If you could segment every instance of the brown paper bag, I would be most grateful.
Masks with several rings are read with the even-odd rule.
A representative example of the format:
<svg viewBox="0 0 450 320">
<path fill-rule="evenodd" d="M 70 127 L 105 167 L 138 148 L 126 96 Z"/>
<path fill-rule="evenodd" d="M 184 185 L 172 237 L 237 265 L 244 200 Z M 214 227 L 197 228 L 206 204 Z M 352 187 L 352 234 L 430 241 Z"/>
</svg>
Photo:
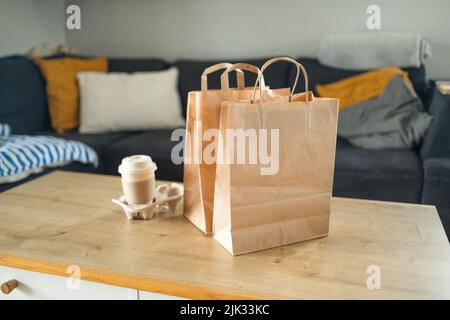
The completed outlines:
<svg viewBox="0 0 450 320">
<path fill-rule="evenodd" d="M 211 234 L 213 213 L 215 170 L 215 159 L 207 162 L 203 160 L 203 153 L 214 148 L 217 141 L 202 139 L 202 133 L 210 129 L 219 129 L 221 102 L 252 98 L 253 88 L 244 88 L 245 81 L 242 70 L 253 72 L 259 74 L 259 68 L 248 64 L 234 64 L 222 63 L 207 68 L 201 76 L 201 91 L 189 92 L 188 101 L 186 131 L 186 142 L 184 150 L 184 214 L 194 225 L 207 234 Z M 221 78 L 221 90 L 207 90 L 207 78 L 208 74 L 226 68 Z M 238 71 L 238 88 L 229 88 L 228 73 L 234 70 Z M 265 88 L 263 76 L 261 86 L 265 94 L 271 96 L 278 94 L 286 95 L 286 89 L 272 90 Z"/>
<path fill-rule="evenodd" d="M 338 99 L 314 98 L 307 88 L 307 76 L 303 66 L 294 60 L 287 58 L 275 58 L 265 63 L 261 69 L 262 73 L 270 64 L 280 60 L 288 61 L 296 64 L 298 72 L 294 88 L 301 69 L 305 77 L 305 93 L 293 95 L 294 90 L 289 95 L 278 97 L 267 97 L 262 94 L 262 99 L 251 98 L 241 102 L 223 102 L 221 110 L 218 161 L 216 169 L 213 228 L 214 238 L 219 242 L 233 255 L 241 254 L 279 246 L 324 236 L 328 234 L 337 131 L 338 107 Z M 250 148 L 244 152 L 247 162 L 238 164 L 236 159 L 244 144 L 235 142 L 239 139 L 228 133 L 243 129 L 246 139 L 245 146 L 249 146 L 253 130 L 258 131 L 258 162 L 251 161 Z M 271 165 L 262 151 L 264 144 L 269 145 Z M 274 166 L 278 147 L 278 167 Z M 268 143 L 263 143 L 265 133 Z M 276 131 L 279 137 L 277 144 Z"/>
</svg>

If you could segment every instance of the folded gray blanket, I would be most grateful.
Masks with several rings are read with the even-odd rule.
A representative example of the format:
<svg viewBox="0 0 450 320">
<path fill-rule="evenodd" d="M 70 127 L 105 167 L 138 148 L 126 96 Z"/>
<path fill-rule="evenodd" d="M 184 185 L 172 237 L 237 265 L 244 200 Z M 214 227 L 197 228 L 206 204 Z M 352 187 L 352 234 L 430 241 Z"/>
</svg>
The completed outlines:
<svg viewBox="0 0 450 320">
<path fill-rule="evenodd" d="M 391 66 L 406 67 L 420 67 L 424 59 L 431 57 L 432 52 L 431 47 L 419 34 L 400 33 L 370 32 L 368 33 L 362 33 L 335 35 L 326 36 L 322 38 L 319 45 L 318 58 L 319 62 L 324 65 L 341 69 L 352 70 L 367 70 Z"/>
<path fill-rule="evenodd" d="M 339 111 L 338 135 L 348 140 L 353 144 L 360 147 L 370 149 L 383 149 L 387 148 L 404 149 L 409 149 L 420 145 L 423 138 L 432 120 L 432 116 L 425 112 L 423 104 L 414 91 L 405 82 L 400 75 L 392 79 L 381 96 L 351 106 Z"/>
</svg>

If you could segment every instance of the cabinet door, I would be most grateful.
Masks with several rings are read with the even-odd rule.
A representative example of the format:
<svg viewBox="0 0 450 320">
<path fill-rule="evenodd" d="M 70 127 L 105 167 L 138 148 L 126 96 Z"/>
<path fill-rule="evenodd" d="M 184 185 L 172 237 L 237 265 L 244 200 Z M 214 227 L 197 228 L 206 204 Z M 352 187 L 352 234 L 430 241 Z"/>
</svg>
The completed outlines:
<svg viewBox="0 0 450 320">
<path fill-rule="evenodd" d="M 74 278 L 57 276 L 0 266 L 0 284 L 4 284 L 11 280 L 16 280 L 19 285 L 8 294 L 0 293 L 0 300 L 42 299 L 49 300 L 53 299 L 72 300 L 82 299 L 103 300 L 137 300 L 138 296 L 137 290 L 85 281 Z"/>
</svg>

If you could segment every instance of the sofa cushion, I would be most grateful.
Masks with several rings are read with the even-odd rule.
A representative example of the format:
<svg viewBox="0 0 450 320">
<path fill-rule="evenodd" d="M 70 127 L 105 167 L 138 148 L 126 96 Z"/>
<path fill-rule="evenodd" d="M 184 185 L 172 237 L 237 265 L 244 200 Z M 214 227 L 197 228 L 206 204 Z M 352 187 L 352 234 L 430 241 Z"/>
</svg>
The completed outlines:
<svg viewBox="0 0 450 320">
<path fill-rule="evenodd" d="M 152 71 L 156 71 L 168 69 L 171 65 L 167 62 L 163 60 L 159 59 L 150 59 L 144 58 L 146 59 L 136 58 L 108 58 L 108 72 L 126 72 L 130 73 L 135 72 Z"/>
<path fill-rule="evenodd" d="M 417 151 L 413 150 L 369 150 L 363 149 L 353 146 L 345 140 L 338 139 L 337 144 L 333 196 L 340 196 L 361 198 L 378 200 L 397 201 L 416 203 L 420 203 L 423 177 L 421 160 Z"/>
<path fill-rule="evenodd" d="M 157 179 L 171 180 L 178 181 L 182 181 L 183 177 L 183 164 L 176 165 L 172 162 L 171 157 L 172 148 L 179 142 L 175 141 L 171 141 L 171 136 L 172 130 L 153 130 L 138 134 L 137 134 L 121 140 L 113 144 L 106 149 L 104 153 L 105 173 L 118 175 L 118 167 L 124 157 L 136 154 L 143 154 L 151 156 L 153 161 L 156 163 L 158 168 L 156 174 Z"/>
<path fill-rule="evenodd" d="M 180 60 L 173 63 L 179 70 L 179 81 L 178 86 L 181 98 L 183 109 L 183 115 L 186 116 L 187 96 L 190 91 L 200 90 L 200 79 L 204 69 L 210 66 L 224 61 L 216 61 L 208 60 L 204 61 L 188 60 Z M 268 68 L 264 75 L 265 76 L 266 84 L 275 89 L 286 87 L 288 84 L 288 80 L 290 67 L 289 63 L 282 61 Z M 222 72 L 220 71 L 208 76 L 208 88 L 213 89 L 220 89 L 220 76 Z M 233 63 L 242 62 L 251 64 L 260 67 L 270 58 L 265 59 L 247 59 L 236 61 L 231 60 L 225 62 Z M 245 72 L 245 81 L 247 86 L 253 86 L 256 80 L 256 75 L 251 73 Z M 230 74 L 230 87 L 236 87 L 236 79 L 235 74 Z"/>
<path fill-rule="evenodd" d="M 371 149 L 410 149 L 420 147 L 426 132 L 431 124 L 432 118 L 424 109 L 422 102 L 411 89 L 409 84 L 400 75 L 396 75 L 387 85 L 378 97 L 368 99 L 344 108 L 340 105 L 338 129 L 338 136 L 346 139 L 354 145 L 362 148 Z M 360 83 L 352 88 L 336 87 L 336 91 L 324 96 L 339 98 L 339 91 L 356 92 L 364 87 L 370 91 L 373 87 L 375 82 L 380 80 L 379 72 L 375 71 L 373 74 L 378 76 Z"/>
<path fill-rule="evenodd" d="M 170 63 L 164 60 L 156 58 L 108 58 L 108 72 L 124 72 L 131 73 L 135 72 L 156 71 L 168 69 L 171 65 Z M 64 53 L 59 53 L 42 58 L 47 60 L 64 58 L 65 57 L 69 57 L 81 59 L 92 59 L 94 56 L 66 54 Z"/>
<path fill-rule="evenodd" d="M 432 158 L 424 161 L 424 183 L 422 195 L 422 203 L 436 206 L 448 238 L 450 239 L 450 163 L 450 159 L 446 158 Z"/>
<path fill-rule="evenodd" d="M 320 64 L 318 60 L 309 58 L 301 58 L 296 58 L 305 68 L 307 72 L 309 80 L 309 87 L 316 94 L 315 88 L 317 84 L 326 84 L 347 78 L 367 71 L 368 70 L 360 71 L 355 71 L 332 68 Z M 403 70 L 407 72 L 410 79 L 414 86 L 414 89 L 422 100 L 424 99 L 426 81 L 424 65 L 419 68 L 404 68 Z M 304 92 L 304 82 L 302 76 L 296 89 L 296 92 Z M 296 73 L 296 67 L 291 64 L 290 71 L 290 76 L 289 78 L 292 83 Z"/>
<path fill-rule="evenodd" d="M 25 57 L 19 56 L 12 56 L 0 59 L 0 123 L 6 123 L 11 125 L 13 133 L 22 134 L 38 130 L 48 130 L 51 128 L 47 104 L 46 92 L 44 79 L 33 61 Z"/>
<path fill-rule="evenodd" d="M 433 116 L 433 120 L 425 136 L 421 149 L 421 155 L 423 159 L 434 158 L 450 158 L 450 96 L 444 95 L 435 87 L 432 96 L 428 112 Z"/>
<path fill-rule="evenodd" d="M 49 110 L 52 127 L 58 132 L 61 133 L 77 128 L 79 124 L 80 107 L 79 106 L 79 91 L 76 77 L 77 73 L 86 71 L 107 72 L 107 59 L 103 57 L 92 59 L 83 59 L 68 57 L 59 59 L 35 59 L 35 62 L 38 66 L 42 74 L 46 80 L 46 89 L 48 100 Z"/>
<path fill-rule="evenodd" d="M 83 133 L 97 133 L 131 131 L 142 131 L 152 129 L 184 127 L 185 122 L 182 116 L 179 96 L 177 88 L 178 72 L 177 68 L 172 68 L 156 72 L 122 73 L 99 73 L 89 72 L 77 74 L 80 96 L 80 124 L 79 131 Z"/>
<path fill-rule="evenodd" d="M 92 166 L 77 165 L 75 164 L 68 168 L 77 168 L 74 171 L 95 171 L 103 174 L 105 168 L 104 153 L 106 149 L 109 146 L 121 140 L 134 135 L 136 133 L 126 132 L 109 133 L 99 134 L 82 134 L 77 131 L 71 131 L 60 134 L 53 131 L 40 131 L 33 134 L 40 135 L 46 135 L 58 137 L 70 140 L 74 140 L 82 142 L 94 148 L 97 153 L 99 161 L 99 166 L 94 170 L 92 170 Z"/>
<path fill-rule="evenodd" d="M 424 161 L 424 189 L 422 195 L 422 203 L 450 207 L 450 159 L 446 158 L 432 158 Z"/>
</svg>

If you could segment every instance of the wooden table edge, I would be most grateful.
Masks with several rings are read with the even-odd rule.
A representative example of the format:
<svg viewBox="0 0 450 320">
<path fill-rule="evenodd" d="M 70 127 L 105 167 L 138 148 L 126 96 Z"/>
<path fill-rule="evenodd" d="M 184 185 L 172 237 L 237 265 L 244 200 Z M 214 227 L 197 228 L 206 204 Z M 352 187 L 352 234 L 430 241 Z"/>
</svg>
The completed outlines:
<svg viewBox="0 0 450 320">
<path fill-rule="evenodd" d="M 149 275 L 145 273 L 127 273 L 127 271 L 114 271 L 106 266 L 94 267 L 88 265 L 78 264 L 81 269 L 81 279 L 87 281 L 145 291 L 149 291 L 162 294 L 193 299 L 294 299 L 297 297 L 272 294 L 269 289 L 265 292 L 256 292 L 243 290 L 238 287 L 232 286 L 208 285 L 198 282 L 193 282 L 188 280 L 180 280 L 167 277 L 160 277 Z M 0 252 L 0 266 L 11 267 L 36 272 L 64 277 L 68 277 L 67 267 L 76 263 L 67 263 L 63 260 L 57 258 L 45 259 L 33 254 L 28 254 L 18 255 L 12 252 Z M 331 204 L 333 207 L 333 200 L 348 202 L 362 202 L 368 204 L 374 204 L 399 205 L 405 207 L 415 207 L 419 206 L 428 208 L 427 212 L 432 212 L 437 215 L 444 235 L 445 237 L 443 226 L 435 206 L 431 205 L 375 200 L 362 199 L 342 197 L 333 197 Z M 13 193 L 17 192 L 20 195 L 19 186 L 6 192 Z M 50 174 L 57 175 L 66 175 L 66 172 L 56 171 Z M 82 175 L 93 175 L 86 173 L 82 173 Z"/>
<path fill-rule="evenodd" d="M 117 273 L 106 269 L 100 269 L 82 265 L 78 265 L 81 271 L 81 280 L 122 287 L 139 290 L 148 291 L 161 294 L 191 299 L 208 300 L 216 299 L 237 300 L 256 300 L 279 299 L 292 299 L 290 298 L 281 296 L 235 289 L 226 287 L 210 286 L 185 281 L 147 276 L 142 276 Z M 68 265 L 46 261 L 36 258 L 14 256 L 0 252 L 0 266 L 9 267 L 36 272 L 65 277 L 69 277 L 67 270 Z"/>
</svg>

